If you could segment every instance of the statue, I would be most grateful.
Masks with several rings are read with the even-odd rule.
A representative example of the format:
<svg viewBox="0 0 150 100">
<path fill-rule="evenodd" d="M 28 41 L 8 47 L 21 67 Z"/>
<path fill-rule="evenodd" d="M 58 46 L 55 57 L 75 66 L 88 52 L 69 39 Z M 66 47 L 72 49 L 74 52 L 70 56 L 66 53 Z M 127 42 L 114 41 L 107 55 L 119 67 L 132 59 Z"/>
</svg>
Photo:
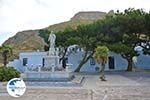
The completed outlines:
<svg viewBox="0 0 150 100">
<path fill-rule="evenodd" d="M 55 40 L 56 38 L 55 33 L 54 35 L 52 30 L 49 36 L 48 41 L 50 41 L 50 48 L 54 48 L 55 46 Z"/>
<path fill-rule="evenodd" d="M 54 55 L 55 53 L 55 43 L 56 37 L 54 33 L 53 32 L 52 30 L 49 36 L 48 41 L 50 41 L 49 51 L 49 55 Z"/>
</svg>

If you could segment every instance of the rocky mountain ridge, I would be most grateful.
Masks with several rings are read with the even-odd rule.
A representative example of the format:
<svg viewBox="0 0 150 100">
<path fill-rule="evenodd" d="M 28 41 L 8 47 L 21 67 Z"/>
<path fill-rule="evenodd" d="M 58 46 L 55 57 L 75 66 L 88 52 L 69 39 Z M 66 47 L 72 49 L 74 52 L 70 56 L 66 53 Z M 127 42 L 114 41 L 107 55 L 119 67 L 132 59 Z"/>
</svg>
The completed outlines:
<svg viewBox="0 0 150 100">
<path fill-rule="evenodd" d="M 89 11 L 85 12 L 79 12 L 72 17 L 71 20 L 94 20 L 101 19 L 105 17 L 107 13 L 106 12 L 94 11 Z"/>
</svg>

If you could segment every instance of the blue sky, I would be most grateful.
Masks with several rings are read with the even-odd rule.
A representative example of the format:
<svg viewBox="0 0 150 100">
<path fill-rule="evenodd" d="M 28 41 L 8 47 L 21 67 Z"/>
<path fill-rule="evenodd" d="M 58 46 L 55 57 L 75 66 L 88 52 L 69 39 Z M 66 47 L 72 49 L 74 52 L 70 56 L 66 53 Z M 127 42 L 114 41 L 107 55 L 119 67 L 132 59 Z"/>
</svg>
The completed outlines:
<svg viewBox="0 0 150 100">
<path fill-rule="evenodd" d="M 31 29 L 37 29 L 46 27 L 53 24 L 63 22 L 68 20 L 76 13 L 80 11 L 103 11 L 107 12 L 110 10 L 116 10 L 118 9 L 122 11 L 127 8 L 131 7 L 138 8 L 142 8 L 147 11 L 150 11 L 150 5 L 149 7 L 150 1 L 150 0 L 0 0 L 0 44 L 1 44 L 7 39 L 12 36 L 16 34 L 16 32 Z"/>
</svg>

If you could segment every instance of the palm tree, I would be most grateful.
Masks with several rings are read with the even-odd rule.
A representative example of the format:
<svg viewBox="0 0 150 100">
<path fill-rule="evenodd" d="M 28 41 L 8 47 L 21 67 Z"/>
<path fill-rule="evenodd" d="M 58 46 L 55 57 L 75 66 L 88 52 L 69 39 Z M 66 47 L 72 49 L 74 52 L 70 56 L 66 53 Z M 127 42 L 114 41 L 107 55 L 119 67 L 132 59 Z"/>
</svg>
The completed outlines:
<svg viewBox="0 0 150 100">
<path fill-rule="evenodd" d="M 94 57 L 98 64 L 101 64 L 101 68 L 100 72 L 101 72 L 100 78 L 102 81 L 106 81 L 105 78 L 104 72 L 105 68 L 105 64 L 106 64 L 108 60 L 109 50 L 106 46 L 98 46 L 95 50 Z"/>
<path fill-rule="evenodd" d="M 2 55 L 3 61 L 3 65 L 6 66 L 8 62 L 8 58 L 9 58 L 11 54 L 12 56 L 12 46 L 8 45 L 4 45 L 0 46 L 0 54 Z"/>
</svg>

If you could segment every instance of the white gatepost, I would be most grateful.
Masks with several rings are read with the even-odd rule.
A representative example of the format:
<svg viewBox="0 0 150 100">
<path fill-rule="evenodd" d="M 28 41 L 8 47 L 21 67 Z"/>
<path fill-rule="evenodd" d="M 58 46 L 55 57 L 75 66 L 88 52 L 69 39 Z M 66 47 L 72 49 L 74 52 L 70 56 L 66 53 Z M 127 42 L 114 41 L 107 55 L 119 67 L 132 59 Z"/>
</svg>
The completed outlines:
<svg viewBox="0 0 150 100">
<path fill-rule="evenodd" d="M 26 64 L 25 68 L 25 72 L 28 72 L 28 64 Z"/>
<path fill-rule="evenodd" d="M 56 66 L 52 65 L 52 72 L 55 72 L 55 67 Z"/>
<path fill-rule="evenodd" d="M 69 72 L 69 67 L 73 65 L 71 64 L 66 64 L 66 68 L 65 71 L 68 72 Z"/>
<path fill-rule="evenodd" d="M 65 71 L 68 72 L 69 70 L 69 66 L 66 65 L 66 67 Z"/>
<path fill-rule="evenodd" d="M 41 72 L 41 68 L 42 67 L 38 66 L 38 72 Z"/>
</svg>

